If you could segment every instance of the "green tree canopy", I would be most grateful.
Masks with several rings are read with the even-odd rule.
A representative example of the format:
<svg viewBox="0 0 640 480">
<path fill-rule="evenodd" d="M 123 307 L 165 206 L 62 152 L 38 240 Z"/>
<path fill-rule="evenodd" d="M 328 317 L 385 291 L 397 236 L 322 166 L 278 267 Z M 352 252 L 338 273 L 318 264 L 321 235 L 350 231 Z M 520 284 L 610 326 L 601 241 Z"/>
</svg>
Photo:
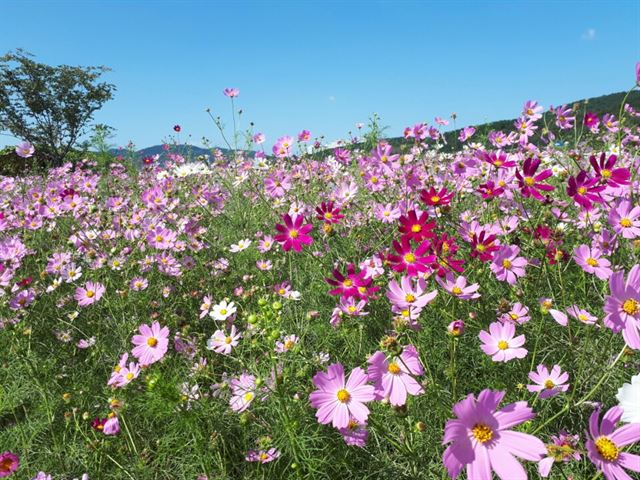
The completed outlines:
<svg viewBox="0 0 640 480">
<path fill-rule="evenodd" d="M 0 57 L 0 129 L 7 130 L 13 135 L 29 142 L 36 146 L 39 154 L 51 165 L 60 165 L 82 135 L 92 119 L 94 112 L 100 109 L 104 103 L 112 98 L 116 85 L 99 81 L 100 77 L 110 69 L 103 66 L 70 66 L 66 65 L 52 66 L 36 62 L 31 54 L 20 49 Z"/>
</svg>

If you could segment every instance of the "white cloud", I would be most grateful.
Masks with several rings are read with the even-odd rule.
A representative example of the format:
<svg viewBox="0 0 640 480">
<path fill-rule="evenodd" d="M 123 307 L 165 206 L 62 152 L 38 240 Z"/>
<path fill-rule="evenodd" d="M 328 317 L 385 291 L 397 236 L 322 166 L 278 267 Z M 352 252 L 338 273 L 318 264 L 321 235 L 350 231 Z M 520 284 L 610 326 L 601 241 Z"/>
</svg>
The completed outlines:
<svg viewBox="0 0 640 480">
<path fill-rule="evenodd" d="M 583 32 L 581 36 L 582 40 L 589 41 L 594 40 L 596 36 L 596 31 L 594 28 L 590 28 Z"/>
<path fill-rule="evenodd" d="M 331 102 L 335 102 L 336 100 L 335 96 L 331 95 L 328 98 L 329 101 Z"/>
</svg>

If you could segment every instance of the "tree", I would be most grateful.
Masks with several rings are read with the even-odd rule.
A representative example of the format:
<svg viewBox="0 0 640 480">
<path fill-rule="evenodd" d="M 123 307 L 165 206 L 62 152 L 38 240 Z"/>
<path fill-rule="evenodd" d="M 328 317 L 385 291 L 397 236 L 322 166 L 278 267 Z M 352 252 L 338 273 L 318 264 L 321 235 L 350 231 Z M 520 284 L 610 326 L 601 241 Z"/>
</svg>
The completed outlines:
<svg viewBox="0 0 640 480">
<path fill-rule="evenodd" d="M 76 144 L 93 118 L 94 112 L 100 109 L 104 103 L 112 98 L 116 85 L 98 81 L 102 74 L 111 69 L 103 66 L 91 66 L 87 67 L 62 65 L 52 66 L 36 62 L 30 53 L 19 49 L 0 57 L 0 129 L 7 130 L 20 139 L 26 140 L 36 146 L 39 153 L 50 164 L 56 166 L 62 164 L 63 160 Z"/>
</svg>

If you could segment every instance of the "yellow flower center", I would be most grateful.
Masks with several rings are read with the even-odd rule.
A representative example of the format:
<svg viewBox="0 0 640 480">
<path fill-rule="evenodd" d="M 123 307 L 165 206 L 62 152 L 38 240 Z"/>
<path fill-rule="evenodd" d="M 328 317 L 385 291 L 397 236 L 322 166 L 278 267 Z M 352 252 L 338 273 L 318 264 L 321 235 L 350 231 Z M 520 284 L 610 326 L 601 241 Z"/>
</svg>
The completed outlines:
<svg viewBox="0 0 640 480">
<path fill-rule="evenodd" d="M 504 340 L 500 340 L 497 345 L 500 350 L 505 350 L 509 347 L 508 342 Z"/>
<path fill-rule="evenodd" d="M 225 309 L 221 309 L 220 312 L 221 315 L 226 315 L 228 311 Z"/>
<path fill-rule="evenodd" d="M 502 266 L 506 269 L 510 269 L 512 265 L 511 261 L 507 259 L 504 259 L 502 262 Z"/>
<path fill-rule="evenodd" d="M 86 292 L 86 296 L 89 298 L 91 298 L 95 296 L 95 292 L 91 290 L 87 290 Z"/>
<path fill-rule="evenodd" d="M 527 176 L 528 177 L 524 177 L 523 182 L 524 180 L 525 185 L 530 187 L 534 185 L 535 183 L 535 181 L 533 177 Z"/>
<path fill-rule="evenodd" d="M 587 190 L 583 185 L 581 188 L 580 186 L 577 190 L 579 194 L 584 195 L 587 191 Z"/>
<path fill-rule="evenodd" d="M 129 380 L 133 379 L 134 375 L 133 373 L 129 372 L 126 376 L 127 379 Z"/>
<path fill-rule="evenodd" d="M 587 264 L 593 267 L 598 266 L 598 262 L 595 258 L 589 257 L 586 261 Z"/>
<path fill-rule="evenodd" d="M 343 281 L 343 286 L 348 288 L 352 286 L 353 285 L 353 281 L 350 279 L 348 278 Z"/>
<path fill-rule="evenodd" d="M 579 320 L 583 322 L 586 322 L 588 319 L 586 315 L 584 314 L 579 314 L 578 317 Z"/>
<path fill-rule="evenodd" d="M 634 299 L 628 299 L 626 300 L 625 300 L 622 306 L 622 310 L 629 315 L 636 315 L 640 310 L 640 304 Z"/>
<path fill-rule="evenodd" d="M 417 233 L 421 231 L 422 230 L 422 226 L 419 224 L 415 224 L 411 227 L 411 231 L 414 233 Z"/>
<path fill-rule="evenodd" d="M 603 169 L 602 171 L 601 169 L 601 176 L 606 179 L 611 178 L 612 174 L 612 172 L 611 171 L 607 169 Z"/>
<path fill-rule="evenodd" d="M 475 438 L 481 443 L 485 443 L 489 441 L 493 438 L 493 432 L 491 428 L 485 424 L 479 423 L 472 428 L 472 433 Z"/>
<path fill-rule="evenodd" d="M 342 389 L 338 390 L 337 395 L 338 400 L 342 403 L 347 403 L 350 401 L 351 397 L 350 393 L 345 389 Z"/>
<path fill-rule="evenodd" d="M 253 392 L 248 392 L 243 395 L 243 399 L 247 402 L 250 402 L 254 397 L 254 396 Z"/>
<path fill-rule="evenodd" d="M 432 196 L 431 198 L 431 202 L 436 203 L 437 203 L 442 199 L 438 196 Z"/>
<path fill-rule="evenodd" d="M 416 258 L 414 254 L 410 252 L 410 253 L 405 254 L 404 257 L 403 256 L 405 262 L 410 264 L 415 262 L 416 260 Z"/>
<path fill-rule="evenodd" d="M 378 182 L 378 178 L 376 176 L 373 176 L 370 178 L 370 182 L 374 184 Z"/>
<path fill-rule="evenodd" d="M 510 313 L 510 316 L 512 320 L 516 320 L 518 319 L 518 315 L 514 313 Z"/>
<path fill-rule="evenodd" d="M 294 230 L 290 230 L 289 233 L 290 238 L 296 239 L 297 238 L 299 234 L 297 230 L 293 229 Z"/>
<path fill-rule="evenodd" d="M 147 345 L 151 347 L 155 347 L 157 345 L 158 341 L 156 338 L 152 337 L 151 337 L 146 341 Z"/>
<path fill-rule="evenodd" d="M 545 381 L 544 386 L 547 389 L 551 389 L 555 387 L 555 386 L 554 382 L 550 379 L 549 379 Z"/>
<path fill-rule="evenodd" d="M 269 458 L 269 455 L 266 453 L 264 452 L 259 455 L 260 460 L 264 461 L 265 460 Z"/>
<path fill-rule="evenodd" d="M 618 459 L 619 455 L 619 450 L 615 443 L 614 443 L 608 438 L 604 436 L 601 436 L 596 439 L 595 444 L 599 454 L 607 461 L 614 461 Z"/>
<path fill-rule="evenodd" d="M 478 244 L 476 247 L 476 250 L 481 253 L 482 253 L 486 250 L 486 246 L 482 244 Z"/>
<path fill-rule="evenodd" d="M 114 367 L 114 371 L 117 373 L 118 373 L 121 371 L 122 367 L 119 365 L 117 365 Z"/>
<path fill-rule="evenodd" d="M 407 294 L 405 297 L 405 301 L 408 303 L 412 303 L 413 302 L 416 300 L 415 296 L 411 294 Z"/>
<path fill-rule="evenodd" d="M 284 348 L 287 350 L 291 349 L 294 345 L 296 343 L 292 340 L 286 340 L 284 344 Z"/>
<path fill-rule="evenodd" d="M 460 295 L 462 293 L 462 289 L 458 286 L 454 286 L 452 289 L 452 293 L 455 295 Z"/>
<path fill-rule="evenodd" d="M 492 163 L 496 166 L 499 167 L 504 163 L 501 160 L 497 159 Z"/>
<path fill-rule="evenodd" d="M 224 343 L 228 345 L 232 343 L 232 338 L 230 336 L 226 336 L 224 341 L 226 342 Z"/>
<path fill-rule="evenodd" d="M 328 220 L 331 220 L 333 218 L 333 214 L 331 212 L 327 212 L 324 214 L 324 218 Z"/>
<path fill-rule="evenodd" d="M 400 373 L 401 371 L 400 367 L 394 362 L 390 362 L 388 366 L 388 372 L 394 375 L 396 375 Z"/>
<path fill-rule="evenodd" d="M 346 309 L 350 312 L 348 313 L 354 313 L 356 311 L 356 307 L 354 306 L 350 306 Z"/>
<path fill-rule="evenodd" d="M 625 217 L 620 220 L 620 226 L 622 226 L 624 228 L 628 228 L 632 226 L 632 222 L 629 218 Z"/>
</svg>

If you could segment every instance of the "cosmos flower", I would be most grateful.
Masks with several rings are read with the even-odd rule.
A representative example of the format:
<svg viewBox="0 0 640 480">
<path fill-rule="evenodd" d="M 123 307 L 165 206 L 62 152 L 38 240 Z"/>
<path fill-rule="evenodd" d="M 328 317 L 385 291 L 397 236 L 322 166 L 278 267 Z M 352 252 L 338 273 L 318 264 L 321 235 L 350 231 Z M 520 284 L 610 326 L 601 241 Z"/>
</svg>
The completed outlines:
<svg viewBox="0 0 640 480">
<path fill-rule="evenodd" d="M 163 327 L 155 320 L 151 326 L 144 324 L 140 325 L 139 330 L 140 333 L 132 337 L 132 342 L 135 347 L 132 351 L 132 355 L 136 357 L 139 361 L 141 366 L 149 365 L 162 359 L 166 353 L 168 348 L 168 337 L 170 332 L 168 327 Z"/>
<path fill-rule="evenodd" d="M 453 273 L 447 273 L 444 279 L 438 276 L 436 279 L 437 283 L 448 292 L 459 299 L 466 300 L 476 299 L 480 297 L 481 294 L 477 293 L 480 285 L 476 283 L 471 285 L 467 285 L 467 279 L 463 276 L 454 277 Z"/>
<path fill-rule="evenodd" d="M 403 235 L 399 241 L 393 240 L 393 247 L 397 254 L 389 254 L 387 258 L 392 265 L 392 269 L 398 272 L 406 272 L 407 275 L 412 277 L 425 272 L 429 271 L 429 265 L 438 259 L 435 255 L 425 255 L 429 250 L 430 246 L 430 242 L 426 240 L 422 242 L 414 249 L 412 248 L 409 237 Z"/>
<path fill-rule="evenodd" d="M 578 444 L 580 439 L 578 435 L 571 435 L 566 432 L 562 431 L 557 435 L 551 436 L 552 443 L 546 445 L 547 451 L 547 456 L 538 463 L 538 471 L 541 477 L 547 478 L 554 463 L 567 463 L 573 460 L 580 460 L 581 456 L 578 448 Z"/>
<path fill-rule="evenodd" d="M 423 369 L 420 363 L 417 350 L 411 345 L 404 347 L 401 354 L 397 357 L 387 358 L 383 352 L 377 351 L 367 360 L 369 364 L 368 371 L 369 380 L 374 383 L 375 393 L 378 398 L 388 398 L 391 405 L 401 406 L 406 403 L 407 395 L 420 395 L 425 391 L 415 378 L 423 374 Z"/>
<path fill-rule="evenodd" d="M 216 330 L 212 336 L 207 342 L 207 349 L 212 350 L 218 353 L 226 355 L 230 354 L 233 348 L 237 346 L 242 335 L 237 331 L 235 325 L 231 325 L 231 330 L 229 336 L 222 330 Z"/>
<path fill-rule="evenodd" d="M 514 324 L 510 323 L 494 322 L 489 325 L 489 332 L 483 330 L 479 332 L 479 337 L 482 342 L 481 348 L 483 352 L 492 357 L 493 362 L 506 362 L 511 360 L 524 358 L 527 354 L 527 349 L 522 347 L 525 342 L 525 335 L 520 335 L 514 338 L 516 329 Z"/>
<path fill-rule="evenodd" d="M 532 419 L 535 415 L 525 401 L 511 403 L 501 410 L 495 410 L 504 397 L 505 392 L 484 389 L 477 398 L 472 394 L 454 405 L 453 411 L 457 418 L 447 421 L 442 444 L 449 444 L 443 455 L 443 462 L 451 479 L 457 478 L 465 465 L 468 480 L 491 480 L 493 471 L 502 480 L 527 479 L 527 473 L 515 457 L 519 457 L 530 461 L 540 461 L 547 451 L 542 441 L 532 435 L 512 430 L 511 428 Z"/>
<path fill-rule="evenodd" d="M 365 446 L 368 439 L 368 432 L 366 424 L 360 423 L 352 417 L 347 427 L 339 429 L 339 432 L 342 436 L 346 444 L 350 446 L 355 446 L 361 448 Z"/>
<path fill-rule="evenodd" d="M 369 411 L 365 404 L 374 400 L 374 387 L 367 384 L 368 377 L 364 371 L 358 367 L 353 369 L 345 383 L 344 367 L 337 362 L 329 366 L 326 372 L 318 372 L 313 378 L 313 382 L 317 389 L 309 395 L 311 406 L 317 409 L 316 416 L 319 423 L 324 424 L 330 423 L 337 429 L 347 428 L 351 417 L 362 424 L 366 423 Z"/>
<path fill-rule="evenodd" d="M 223 90 L 223 94 L 228 97 L 230 98 L 234 98 L 238 96 L 240 92 L 240 90 L 236 88 L 226 88 Z"/>
<path fill-rule="evenodd" d="M 601 280 L 608 280 L 612 273 L 610 261 L 602 257 L 601 251 L 596 247 L 590 247 L 584 244 L 575 248 L 573 259 L 586 273 L 593 274 Z"/>
<path fill-rule="evenodd" d="M 511 285 L 515 285 L 519 277 L 525 276 L 525 268 L 528 263 L 526 259 L 523 257 L 518 256 L 520 252 L 520 247 L 513 245 L 508 246 L 502 246 L 495 254 L 492 262 L 490 266 L 491 271 L 495 273 L 497 280 L 505 281 Z"/>
<path fill-rule="evenodd" d="M 249 462 L 259 462 L 263 464 L 268 463 L 276 459 L 280 456 L 280 452 L 275 448 L 271 448 L 267 450 L 259 450 L 257 451 L 253 450 L 249 450 L 246 455 L 245 460 Z"/>
<path fill-rule="evenodd" d="M 532 197 L 543 202 L 544 196 L 539 192 L 546 192 L 553 191 L 554 187 L 542 182 L 553 175 L 552 170 L 548 169 L 536 174 L 541 162 L 539 158 L 527 158 L 524 163 L 522 171 L 518 170 L 516 171 L 516 175 L 521 192 L 524 197 Z"/>
<path fill-rule="evenodd" d="M 616 332 L 622 331 L 623 338 L 629 347 L 633 349 L 640 349 L 640 265 L 635 265 L 630 269 L 625 282 L 625 271 L 619 271 L 612 274 L 609 280 L 610 294 L 605 297 L 604 311 L 606 314 L 603 320 L 605 326 Z"/>
<path fill-rule="evenodd" d="M 35 151 L 35 148 L 29 142 L 25 141 L 15 147 L 15 153 L 22 158 L 28 158 L 32 157 Z"/>
<path fill-rule="evenodd" d="M 606 480 L 627 480 L 631 477 L 626 474 L 625 469 L 640 473 L 640 456 L 622 450 L 624 446 L 640 441 L 640 423 L 632 423 L 616 429 L 616 424 L 620 421 L 623 411 L 620 407 L 613 407 L 606 412 L 600 422 L 600 409 L 593 411 L 589 420 L 589 432 L 590 438 L 586 441 L 587 455 L 599 471 L 603 472 Z"/>
<path fill-rule="evenodd" d="M 640 373 L 635 375 L 631 378 L 630 383 L 625 383 L 618 391 L 616 397 L 623 412 L 621 419 L 624 422 L 629 423 L 640 424 Z"/>
<path fill-rule="evenodd" d="M 238 378 L 234 378 L 230 383 L 232 394 L 230 401 L 230 406 L 233 411 L 240 413 L 247 409 L 254 399 L 255 399 L 257 386 L 255 376 L 246 373 L 242 373 Z"/>
<path fill-rule="evenodd" d="M 613 208 L 609 211 L 608 220 L 609 223 L 616 233 L 627 239 L 634 239 L 640 237 L 640 206 L 634 206 L 630 200 L 623 199 Z"/>
<path fill-rule="evenodd" d="M 282 218 L 285 225 L 280 224 L 276 224 L 275 228 L 279 233 L 273 238 L 280 243 L 284 251 L 288 251 L 292 249 L 297 252 L 301 251 L 303 245 L 311 245 L 313 242 L 313 238 L 307 234 L 312 230 L 313 226 L 310 224 L 303 224 L 305 218 L 301 215 L 294 215 L 293 217 L 286 213 Z"/>
<path fill-rule="evenodd" d="M 88 282 L 82 287 L 78 287 L 75 291 L 74 298 L 78 303 L 79 306 L 84 307 L 91 305 L 99 301 L 107 289 L 101 283 L 95 282 Z"/>
<path fill-rule="evenodd" d="M 20 463 L 18 455 L 15 454 L 9 451 L 4 451 L 0 456 L 0 478 L 7 477 L 11 475 L 18 470 Z"/>
<path fill-rule="evenodd" d="M 576 177 L 572 176 L 568 179 L 567 194 L 574 199 L 574 201 L 587 210 L 593 209 L 593 203 L 603 203 L 605 199 L 599 194 L 607 188 L 603 185 L 599 185 L 599 177 L 590 177 L 586 171 L 581 170 Z"/>
<path fill-rule="evenodd" d="M 237 309 L 234 302 L 227 302 L 227 300 L 222 300 L 221 302 L 215 305 L 209 313 L 210 317 L 216 320 L 221 321 L 225 321 L 236 313 Z"/>
<path fill-rule="evenodd" d="M 537 371 L 529 373 L 528 378 L 536 384 L 527 385 L 527 390 L 530 392 L 539 392 L 539 398 L 544 399 L 549 398 L 568 390 L 569 386 L 566 382 L 568 381 L 569 377 L 568 373 L 562 371 L 560 365 L 554 365 L 551 371 L 545 366 L 541 364 L 537 366 Z"/>
</svg>

